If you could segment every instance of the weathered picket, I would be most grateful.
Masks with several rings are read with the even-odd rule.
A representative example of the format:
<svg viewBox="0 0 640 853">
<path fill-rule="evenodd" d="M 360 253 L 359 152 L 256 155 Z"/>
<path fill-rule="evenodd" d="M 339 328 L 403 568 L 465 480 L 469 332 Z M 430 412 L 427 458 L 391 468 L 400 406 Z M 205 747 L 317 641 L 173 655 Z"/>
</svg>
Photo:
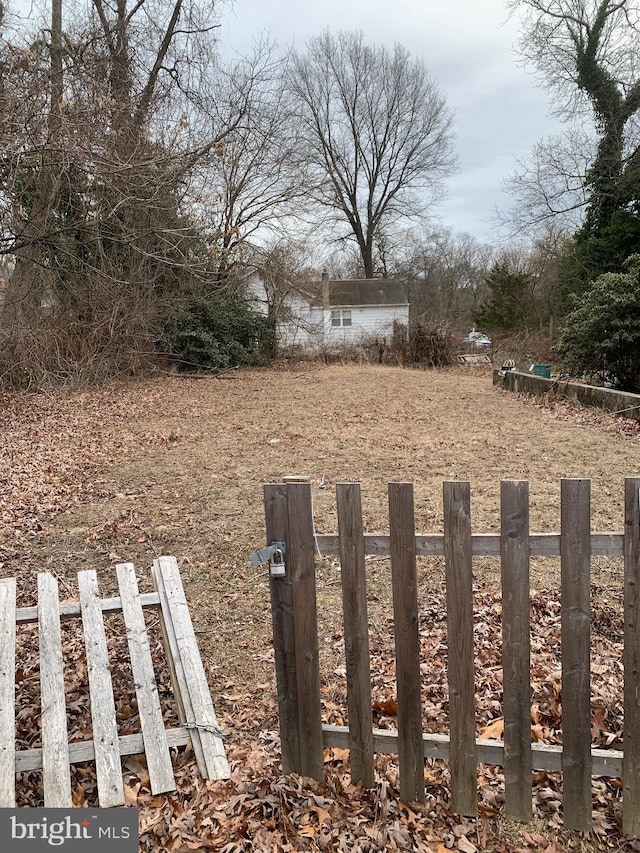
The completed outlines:
<svg viewBox="0 0 640 853">
<path fill-rule="evenodd" d="M 625 492 L 624 571 L 624 724 L 625 728 L 624 741 L 623 778 L 624 830 L 631 835 L 640 835 L 640 480 L 627 479 Z"/>
<path fill-rule="evenodd" d="M 152 574 L 156 592 L 139 594 L 134 565 L 127 563 L 116 566 L 120 597 L 100 600 L 96 572 L 89 570 L 78 573 L 79 602 L 59 602 L 57 580 L 49 573 L 38 574 L 38 604 L 33 607 L 16 608 L 16 579 L 0 579 L 0 808 L 16 806 L 16 773 L 42 770 L 45 807 L 70 807 L 72 803 L 70 764 L 95 760 L 99 805 L 116 806 L 125 804 L 121 756 L 145 753 L 153 794 L 175 789 L 170 747 L 192 743 L 200 772 L 204 778 L 228 778 L 229 768 L 189 614 L 176 559 L 164 556 L 154 562 Z M 16 751 L 15 739 L 16 626 L 38 622 L 42 734 L 42 747 Z M 93 738 L 80 742 L 68 742 L 61 621 L 81 617 L 88 674 Z M 104 619 L 106 613 L 123 613 L 142 733 L 118 736 L 116 713 Z M 166 730 L 158 693 L 143 608 L 159 609 L 168 663 L 182 725 Z"/>
<path fill-rule="evenodd" d="M 449 719 L 450 731 L 451 799 L 453 811 L 470 816 L 477 814 L 477 760 L 475 742 L 475 715 L 472 576 L 472 541 L 470 507 L 470 487 L 468 483 L 451 481 L 444 484 L 444 550 L 446 570 L 446 586 L 448 641 Z"/>
<path fill-rule="evenodd" d="M 522 821 L 532 819 L 532 770 L 563 771 L 563 816 L 566 827 L 584 831 L 591 829 L 591 776 L 623 777 L 623 832 L 640 836 L 640 630 L 640 478 L 626 479 L 624 532 L 599 534 L 590 530 L 590 481 L 566 478 L 561 484 L 561 533 L 531 533 L 529 529 L 529 497 L 527 481 L 504 481 L 501 485 L 501 529 L 499 534 L 472 534 L 469 483 L 444 482 L 444 532 L 417 536 L 414 527 L 413 488 L 408 482 L 389 484 L 389 535 L 363 533 L 360 485 L 350 482 L 337 485 L 338 535 L 315 534 L 310 483 L 296 481 L 264 486 L 267 541 L 286 543 L 286 571 L 272 574 L 270 583 L 284 770 L 322 778 L 322 746 L 347 747 L 351 752 L 351 778 L 372 785 L 374 752 L 398 754 L 401 798 L 406 801 L 424 801 L 424 758 L 447 758 L 450 763 L 452 808 L 460 814 L 477 815 L 477 763 L 503 765 L 505 777 L 505 815 Z M 624 557 L 624 751 L 592 748 L 590 709 L 590 561 L 596 554 Z M 529 565 L 531 556 L 560 557 L 563 695 L 572 699 L 563 703 L 563 746 L 531 742 L 530 613 Z M 475 737 L 472 563 L 475 556 L 501 557 L 503 698 L 504 740 L 486 740 Z M 450 736 L 422 733 L 416 556 L 445 556 L 446 578 Z M 321 723 L 314 553 L 341 558 L 349 728 Z M 398 732 L 372 729 L 365 559 L 366 554 L 390 556 L 396 655 Z"/>
<path fill-rule="evenodd" d="M 502 555 L 501 572 L 502 594 L 504 756 L 505 790 L 505 807 L 508 814 L 516 819 L 527 821 L 532 818 L 532 775 L 530 698 L 531 694 L 530 674 L 529 561 L 529 511 L 528 484 L 524 482 L 503 481 L 501 485 L 501 547 Z"/>
<path fill-rule="evenodd" d="M 366 576 L 361 502 L 359 489 L 352 484 L 340 484 L 337 489 L 337 508 L 341 551 L 340 555 L 343 602 L 348 714 L 351 721 L 349 746 L 351 767 L 355 778 L 360 779 L 365 787 L 371 787 L 374 781 L 373 766 L 373 745 L 370 660 L 368 630 Z"/>
</svg>

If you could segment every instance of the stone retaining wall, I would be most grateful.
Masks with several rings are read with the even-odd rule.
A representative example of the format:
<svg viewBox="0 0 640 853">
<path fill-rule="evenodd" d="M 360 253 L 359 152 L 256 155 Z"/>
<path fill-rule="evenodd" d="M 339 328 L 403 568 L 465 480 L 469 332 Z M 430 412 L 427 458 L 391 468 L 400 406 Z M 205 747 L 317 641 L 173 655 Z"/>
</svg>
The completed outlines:
<svg viewBox="0 0 640 853">
<path fill-rule="evenodd" d="M 585 406 L 597 407 L 624 417 L 640 420 L 640 395 L 617 391 L 606 388 L 581 384 L 564 380 L 549 379 L 526 373 L 513 370 L 509 371 L 494 370 L 493 377 L 493 385 L 500 385 L 509 391 L 541 395 L 549 393 L 575 401 Z"/>
</svg>

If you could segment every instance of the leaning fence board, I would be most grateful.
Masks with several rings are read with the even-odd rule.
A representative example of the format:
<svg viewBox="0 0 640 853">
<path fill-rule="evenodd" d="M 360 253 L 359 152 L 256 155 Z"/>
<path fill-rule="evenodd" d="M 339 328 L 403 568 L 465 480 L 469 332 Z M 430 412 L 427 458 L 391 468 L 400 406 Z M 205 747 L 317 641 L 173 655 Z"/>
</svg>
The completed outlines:
<svg viewBox="0 0 640 853">
<path fill-rule="evenodd" d="M 161 793 L 175 789 L 175 781 L 153 667 L 142 607 L 140 603 L 137 582 L 133 565 L 129 563 L 116 565 L 116 570 L 118 581 L 134 680 L 152 793 Z"/>
<path fill-rule="evenodd" d="M 168 605 L 166 593 L 162 576 L 157 566 L 157 561 L 154 561 L 152 572 L 152 579 L 161 601 L 160 625 L 167 653 L 167 661 L 177 705 L 179 719 L 184 725 L 187 720 L 195 720 L 193 709 L 190 702 L 187 682 L 179 651 L 176 635 Z M 203 778 L 209 778 L 202 743 L 196 729 L 192 738 L 192 745 L 199 770 Z"/>
<path fill-rule="evenodd" d="M 161 557 L 154 562 L 154 573 L 161 597 L 162 610 L 167 632 L 173 635 L 180 665 L 177 669 L 181 671 L 184 684 L 181 691 L 186 717 L 186 726 L 193 728 L 194 745 L 196 741 L 205 763 L 200 772 L 204 778 L 213 779 L 229 778 L 229 767 L 208 686 L 205 672 L 199 652 L 176 559 L 172 557 Z"/>
<path fill-rule="evenodd" d="M 62 649 L 60 630 L 58 584 L 54 577 L 47 573 L 38 573 L 38 599 L 40 658 L 41 707 L 43 755 L 43 782 L 45 807 L 66 808 L 72 805 L 69 759 Z"/>
<path fill-rule="evenodd" d="M 106 636 L 101 609 L 96 571 L 88 570 L 78 573 L 79 593 L 86 653 L 91 707 L 98 793 L 101 806 L 108 807 L 124 805 L 125 800 L 119 749 L 115 707 Z"/>
<path fill-rule="evenodd" d="M 532 816 L 532 805 L 530 679 L 529 552 L 529 495 L 527 481 L 502 481 L 501 486 L 501 527 L 502 549 L 501 573 L 502 593 L 503 675 L 504 753 L 505 788 L 505 814 L 510 818 L 527 822 Z"/>
<path fill-rule="evenodd" d="M 630 836 L 640 836 L 640 478 L 628 478 L 625 482 L 625 544 L 624 567 L 624 758 L 623 798 L 623 831 Z"/>
<path fill-rule="evenodd" d="M 561 483 L 561 585 L 562 697 L 563 783 L 563 820 L 567 828 L 587 832 L 592 829 L 591 758 L 590 623 L 590 481 L 582 479 L 563 479 Z"/>
<path fill-rule="evenodd" d="M 475 816 L 477 812 L 477 762 L 475 744 L 475 709 L 471 527 L 470 512 L 470 484 L 465 482 L 449 481 L 443 487 L 444 507 L 448 658 L 449 710 L 451 741 L 451 793 L 453 810 L 466 816 Z"/>
<path fill-rule="evenodd" d="M 341 569 L 347 690 L 347 705 L 350 734 L 350 762 L 352 782 L 370 789 L 374 784 L 370 657 L 368 631 L 366 572 L 364 548 L 360 485 L 356 483 L 343 483 L 336 486 L 338 522 L 341 546 Z"/>
<path fill-rule="evenodd" d="M 16 629 L 15 625 L 16 603 L 16 580 L 12 578 L 0 580 L 0 808 L 15 808 L 15 776 L 14 772 L 15 756 L 15 652 Z"/>
<path fill-rule="evenodd" d="M 399 736 L 398 743 L 400 785 L 400 797 L 405 802 L 425 802 L 424 761 L 420 748 L 422 729 L 420 654 L 418 614 L 416 559 L 413 544 L 415 540 L 413 486 L 409 483 L 390 483 L 388 487 L 393 605 L 395 640 L 398 717 Z"/>
</svg>

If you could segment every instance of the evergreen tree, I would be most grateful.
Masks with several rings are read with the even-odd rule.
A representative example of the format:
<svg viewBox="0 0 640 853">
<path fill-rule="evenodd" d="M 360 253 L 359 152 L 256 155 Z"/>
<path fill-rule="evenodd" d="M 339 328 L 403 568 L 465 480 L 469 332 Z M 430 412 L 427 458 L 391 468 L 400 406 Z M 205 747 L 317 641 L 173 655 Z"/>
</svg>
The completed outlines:
<svg viewBox="0 0 640 853">
<path fill-rule="evenodd" d="M 473 320 L 481 329 L 493 332 L 514 332 L 531 324 L 533 303 L 532 292 L 533 280 L 530 274 L 513 267 L 509 259 L 504 259 L 497 262 L 486 277 L 486 282 L 489 292 L 487 300 L 476 310 L 472 312 Z"/>
</svg>

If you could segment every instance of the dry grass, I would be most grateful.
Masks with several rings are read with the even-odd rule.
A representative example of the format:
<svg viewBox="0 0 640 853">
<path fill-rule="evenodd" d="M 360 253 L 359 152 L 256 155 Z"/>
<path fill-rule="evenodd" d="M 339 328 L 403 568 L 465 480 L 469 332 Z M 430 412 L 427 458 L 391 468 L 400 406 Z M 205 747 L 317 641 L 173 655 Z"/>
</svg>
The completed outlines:
<svg viewBox="0 0 640 853">
<path fill-rule="evenodd" d="M 39 409 L 56 404 L 67 427 L 39 437 L 36 450 L 46 443 L 50 481 L 71 476 L 82 483 L 65 513 L 40 513 L 37 531 L 13 539 L 7 525 L 2 573 L 21 575 L 24 601 L 34 592 L 36 570 L 49 569 L 65 579 L 72 596 L 76 571 L 90 566 L 100 570 L 106 590 L 114 580 L 110 566 L 121 560 L 135 560 L 145 585 L 151 560 L 161 552 L 178 557 L 203 645 L 224 678 L 250 673 L 261 682 L 270 679 L 267 576 L 265 568 L 252 568 L 247 556 L 265 543 L 261 485 L 294 473 L 310 476 L 314 487 L 314 509 L 317 532 L 336 532 L 335 482 L 360 481 L 366 531 L 387 531 L 387 482 L 414 481 L 417 531 L 434 533 L 442 529 L 442 481 L 461 478 L 471 481 L 473 530 L 480 532 L 498 531 L 500 479 L 529 479 L 532 531 L 559 530 L 560 477 L 586 477 L 592 480 L 592 528 L 599 531 L 623 529 L 623 478 L 640 471 L 640 443 L 635 425 L 597 413 L 563 406 L 552 408 L 493 388 L 489 370 L 416 371 L 385 366 L 305 366 L 300 370 L 260 370 L 229 374 L 223 379 L 165 379 L 101 392 L 63 395 L 53 401 L 26 394 L 6 401 L 22 414 L 4 429 L 5 448 L 15 448 L 2 460 L 8 470 L 30 446 L 29 424 L 47 423 Z M 597 559 L 593 578 L 618 598 L 620 567 L 612 560 Z M 338 598 L 335 567 L 321 566 L 319 589 L 323 613 Z M 372 591 L 385 608 L 390 596 L 386 563 L 378 560 L 371 565 Z M 532 585 L 545 588 L 557 581 L 557 560 L 533 560 Z M 440 563 L 424 560 L 425 589 L 443 574 Z M 498 566 L 487 558 L 475 566 L 481 576 L 493 576 Z M 9 496 L 7 519 L 18 501 L 29 500 L 28 482 L 18 495 Z M 81 457 L 83 469 L 69 474 L 73 456 Z M 24 476 L 37 476 L 38 456 Z M 108 410 L 117 400 L 117 416 Z M 90 442 L 87 459 L 80 452 Z"/>
<path fill-rule="evenodd" d="M 640 471 L 640 441 L 636 425 L 593 412 L 511 396 L 493 387 L 488 369 L 418 371 L 383 366 L 308 366 L 231 373 L 220 379 L 167 378 L 95 392 L 44 397 L 25 395 L 7 396 L 1 424 L 4 439 L 0 471 L 12 485 L 0 506 L 0 573 L 21 577 L 21 602 L 32 601 L 37 570 L 53 570 L 73 597 L 77 570 L 96 567 L 105 592 L 114 586 L 113 564 L 130 559 L 138 565 L 142 588 L 149 587 L 149 563 L 162 552 L 178 558 L 217 706 L 227 727 L 255 691 L 274 693 L 266 567 L 252 568 L 248 555 L 265 544 L 261 485 L 294 473 L 310 476 L 314 488 L 314 513 L 317 532 L 336 532 L 335 482 L 360 481 L 366 532 L 387 531 L 387 482 L 401 480 L 415 483 L 416 529 L 422 533 L 442 530 L 442 481 L 461 478 L 471 482 L 473 530 L 480 532 L 498 531 L 500 479 L 529 479 L 532 532 L 559 530 L 561 477 L 586 477 L 592 480 L 592 529 L 621 531 L 623 524 L 623 480 Z M 329 559 L 318 566 L 322 667 L 325 680 L 340 666 L 333 637 L 340 632 L 338 570 Z M 390 578 L 385 560 L 371 560 L 369 593 L 373 631 L 386 624 L 390 613 Z M 596 593 L 617 608 L 621 600 L 619 561 L 598 559 L 593 566 Z M 48 465 L 47 483 L 74 485 L 69 500 L 47 506 L 29 487 L 40 475 Z M 425 605 L 434 586 L 441 587 L 443 561 L 432 559 L 420 563 L 420 596 Z M 535 560 L 532 569 L 532 586 L 547 589 L 558 585 L 557 560 Z M 488 559 L 476 563 L 477 576 L 490 588 L 499 567 Z M 274 729 L 278 724 L 271 710 L 267 719 L 255 719 L 255 729 Z M 253 739 L 255 732 L 238 729 L 232 737 Z M 56 412 L 55 427 L 45 428 L 52 411 Z"/>
</svg>

